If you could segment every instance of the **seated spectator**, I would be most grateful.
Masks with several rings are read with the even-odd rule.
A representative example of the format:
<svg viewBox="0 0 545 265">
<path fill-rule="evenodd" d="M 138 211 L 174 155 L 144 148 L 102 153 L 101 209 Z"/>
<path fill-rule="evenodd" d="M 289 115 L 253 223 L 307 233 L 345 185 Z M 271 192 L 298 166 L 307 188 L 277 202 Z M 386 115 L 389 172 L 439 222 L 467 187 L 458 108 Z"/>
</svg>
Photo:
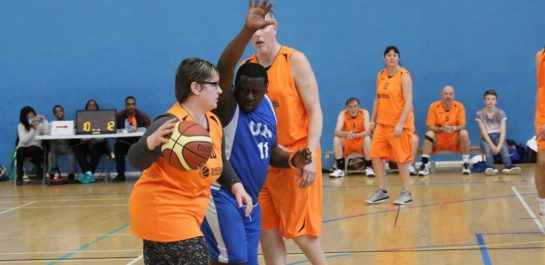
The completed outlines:
<svg viewBox="0 0 545 265">
<path fill-rule="evenodd" d="M 369 115 L 368 111 L 360 107 L 359 99 L 353 97 L 346 100 L 346 109 L 339 113 L 335 130 L 335 136 L 333 140 L 333 145 L 337 167 L 330 175 L 331 178 L 337 178 L 345 176 L 345 157 L 354 152 L 361 154 L 365 157 L 365 172 L 367 177 L 374 177 L 375 175 L 369 155 L 369 153 L 371 142 L 371 130 L 369 124 Z"/>
<path fill-rule="evenodd" d="M 454 100 L 455 91 L 452 86 L 447 85 L 443 89 L 441 95 L 441 100 L 432 103 L 429 108 L 426 124 L 428 128 L 424 140 L 422 156 L 421 155 L 422 162 L 418 176 L 424 176 L 429 175 L 430 170 L 429 159 L 431 153 L 441 150 L 449 150 L 455 153 L 462 153 L 463 165 L 462 174 L 470 174 L 469 162 L 470 139 L 466 127 L 465 109 L 463 104 Z"/>
<path fill-rule="evenodd" d="M 483 96 L 485 108 L 477 112 L 476 116 L 476 120 L 479 126 L 481 134 L 481 146 L 486 157 L 486 164 L 485 175 L 489 176 L 498 174 L 499 172 L 494 165 L 494 155 L 500 155 L 504 166 L 502 174 L 521 174 L 521 168 L 513 166 L 506 143 L 506 122 L 507 118 L 504 111 L 496 107 L 497 101 L 497 94 L 495 90 L 487 90 Z"/>
<path fill-rule="evenodd" d="M 57 182 L 64 182 L 64 179 L 60 175 L 55 177 L 54 171 L 58 169 L 57 160 L 58 156 L 62 154 L 66 155 L 68 162 L 68 182 L 73 184 L 75 176 L 75 157 L 72 149 L 72 145 L 75 144 L 73 140 L 63 139 L 58 140 L 54 140 L 49 142 L 50 146 L 48 157 L 48 172 L 50 176 L 50 181 L 54 183 Z M 55 105 L 53 108 L 53 113 L 57 121 L 61 121 L 65 119 L 64 114 L 64 108 L 60 105 Z"/>
<path fill-rule="evenodd" d="M 83 140 L 81 141 L 73 147 L 73 150 L 77 160 L 83 173 L 79 178 L 79 182 L 87 184 L 95 182 L 95 178 L 93 175 L 96 169 L 102 155 L 110 155 L 110 149 L 108 145 L 107 139 L 90 139 L 88 140 Z M 94 111 L 99 110 L 98 104 L 94 99 L 89 99 L 86 105 L 85 110 L 90 111 Z M 90 160 L 86 159 L 89 155 Z"/>
<path fill-rule="evenodd" d="M 42 167 L 43 159 L 43 149 L 41 140 L 35 140 L 36 136 L 45 134 L 47 133 L 48 123 L 46 119 L 43 115 L 38 115 L 33 108 L 29 106 L 24 106 L 20 112 L 20 122 L 17 127 L 16 154 L 16 169 L 17 173 L 16 180 L 17 185 L 23 185 L 23 168 L 25 159 L 30 158 L 32 163 L 36 165 L 37 169 L 37 174 L 39 177 L 43 177 L 43 171 Z"/>
<path fill-rule="evenodd" d="M 134 96 L 129 96 L 125 98 L 125 109 L 117 114 L 117 123 L 118 129 L 126 129 L 130 132 L 131 131 L 129 128 L 125 128 L 125 120 L 127 120 L 130 127 L 135 129 L 141 127 L 149 128 L 150 122 L 148 116 L 144 113 L 140 111 L 136 108 L 136 100 Z M 121 182 L 125 181 L 125 156 L 128 152 L 130 146 L 138 141 L 140 137 L 132 137 L 130 138 L 118 138 L 114 145 L 114 152 L 115 156 L 116 164 L 117 175 L 113 182 Z"/>
</svg>

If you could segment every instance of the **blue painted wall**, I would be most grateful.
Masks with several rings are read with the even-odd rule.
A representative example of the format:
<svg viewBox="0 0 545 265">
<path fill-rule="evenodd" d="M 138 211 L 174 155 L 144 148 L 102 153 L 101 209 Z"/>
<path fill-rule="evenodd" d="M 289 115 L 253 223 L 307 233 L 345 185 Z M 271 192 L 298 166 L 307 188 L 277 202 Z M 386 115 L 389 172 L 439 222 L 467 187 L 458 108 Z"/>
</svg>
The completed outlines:
<svg viewBox="0 0 545 265">
<path fill-rule="evenodd" d="M 323 149 L 330 151 L 336 115 L 343 107 L 345 99 L 351 96 L 359 97 L 364 107 L 372 108 L 376 74 L 383 67 L 382 52 L 387 45 L 395 44 L 400 48 L 402 64 L 413 73 L 417 132 L 421 135 L 425 132 L 425 116 L 429 103 L 438 99 L 441 88 L 447 83 L 455 87 L 458 99 L 466 105 L 469 129 L 473 143 L 478 142 L 478 129 L 473 120 L 474 113 L 482 107 L 481 97 L 485 89 L 495 88 L 499 93 L 499 104 L 508 114 L 508 136 L 522 143 L 533 135 L 535 80 L 534 55 L 545 43 L 545 1 L 509 1 L 460 0 L 456 1 L 389 1 L 387 5 L 376 1 L 275 1 L 275 8 L 280 22 L 279 41 L 304 51 L 311 62 L 318 80 L 324 117 Z M 20 107 L 30 105 L 50 118 L 53 104 L 64 104 L 68 118 L 74 118 L 75 109 L 81 109 L 89 98 L 97 99 L 101 108 L 122 108 L 124 96 L 135 95 L 139 108 L 154 117 L 174 102 L 174 72 L 183 57 L 198 56 L 215 62 L 225 45 L 240 30 L 247 7 L 246 0 L 175 1 L 111 0 L 2 0 L 0 4 L 0 85 L 2 100 L 0 107 L 0 163 L 6 164 L 13 146 Z"/>
</svg>

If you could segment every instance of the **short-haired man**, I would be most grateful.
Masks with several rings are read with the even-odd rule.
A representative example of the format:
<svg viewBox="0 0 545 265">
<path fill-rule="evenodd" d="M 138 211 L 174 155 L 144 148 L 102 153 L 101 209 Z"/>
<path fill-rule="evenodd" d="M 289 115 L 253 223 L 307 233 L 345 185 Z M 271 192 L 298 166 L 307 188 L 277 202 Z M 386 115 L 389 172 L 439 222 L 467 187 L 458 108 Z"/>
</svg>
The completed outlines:
<svg viewBox="0 0 545 265">
<path fill-rule="evenodd" d="M 65 154 L 67 158 L 68 162 L 68 182 L 73 184 L 75 176 L 75 158 L 71 144 L 73 144 L 74 140 L 63 139 L 55 140 L 49 142 L 50 146 L 48 157 L 48 172 L 50 176 L 50 183 L 60 183 L 65 181 L 61 176 L 58 177 L 54 175 L 54 171 L 58 169 L 57 162 L 57 157 L 61 154 Z M 52 110 L 56 120 L 61 121 L 65 119 L 63 106 L 59 105 L 55 105 Z"/>
<path fill-rule="evenodd" d="M 369 155 L 371 142 L 371 130 L 369 124 L 369 114 L 367 110 L 361 107 L 358 98 L 352 97 L 346 101 L 346 109 L 339 113 L 335 130 L 335 135 L 333 141 L 333 146 L 336 162 L 336 169 L 330 174 L 330 178 L 337 178 L 345 176 L 345 157 L 353 153 L 362 154 L 365 158 L 365 172 L 367 177 L 374 177 L 375 175 Z"/>
<path fill-rule="evenodd" d="M 148 128 L 150 124 L 150 121 L 147 115 L 136 108 L 136 101 L 135 97 L 131 96 L 127 96 L 125 99 L 125 109 L 121 111 L 117 114 L 117 129 L 125 129 L 125 120 L 127 120 L 129 125 L 133 128 L 137 128 L 142 127 Z M 129 138 L 119 138 L 114 145 L 114 151 L 116 163 L 116 167 L 117 175 L 113 180 L 113 182 L 125 182 L 125 172 L 126 168 L 125 163 L 125 157 L 131 145 L 135 143 L 139 140 L 139 137 L 131 137 Z"/>
<path fill-rule="evenodd" d="M 423 147 L 422 162 L 418 176 L 425 176 L 430 174 L 429 158 L 431 153 L 441 150 L 449 150 L 453 152 L 462 154 L 463 164 L 462 174 L 470 174 L 469 163 L 470 138 L 466 129 L 466 118 L 464 105 L 458 101 L 454 101 L 455 92 L 452 86 L 448 85 L 443 88 L 441 95 L 441 100 L 432 103 L 429 108 L 426 125 L 428 129 L 425 136 Z"/>
</svg>

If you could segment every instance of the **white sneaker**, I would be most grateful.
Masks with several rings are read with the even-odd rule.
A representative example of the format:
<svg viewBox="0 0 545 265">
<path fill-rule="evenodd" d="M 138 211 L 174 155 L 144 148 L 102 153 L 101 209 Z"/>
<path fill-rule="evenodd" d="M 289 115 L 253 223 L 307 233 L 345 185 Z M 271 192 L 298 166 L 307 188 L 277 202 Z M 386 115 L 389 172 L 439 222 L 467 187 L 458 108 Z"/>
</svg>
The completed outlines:
<svg viewBox="0 0 545 265">
<path fill-rule="evenodd" d="M 426 163 L 426 164 L 421 165 L 420 170 L 418 173 L 418 176 L 426 176 L 430 174 L 430 163 Z"/>
<path fill-rule="evenodd" d="M 486 176 L 490 176 L 497 175 L 499 173 L 498 169 L 494 168 L 486 168 L 485 170 L 485 174 Z"/>
<path fill-rule="evenodd" d="M 519 175 L 521 172 L 521 168 L 519 167 L 513 167 L 509 169 L 505 168 L 502 170 L 502 174 L 511 175 Z"/>
<path fill-rule="evenodd" d="M 365 170 L 365 172 L 366 176 L 371 178 L 375 177 L 375 173 L 372 167 L 367 167 Z"/>
<path fill-rule="evenodd" d="M 390 198 L 388 194 L 387 191 L 379 189 L 369 197 L 365 202 L 369 204 L 376 204 L 384 201 Z"/>
<path fill-rule="evenodd" d="M 469 163 L 464 163 L 463 166 L 462 173 L 463 175 L 467 175 L 471 174 L 471 171 L 469 167 Z"/>
<path fill-rule="evenodd" d="M 412 197 L 410 192 L 406 191 L 401 191 L 400 193 L 400 197 L 396 200 L 394 202 L 395 205 L 402 205 L 407 204 L 411 202 L 412 202 Z"/>
<path fill-rule="evenodd" d="M 417 174 L 415 167 L 412 165 L 411 166 L 410 164 L 409 169 L 410 176 L 416 176 Z"/>
<path fill-rule="evenodd" d="M 338 178 L 343 177 L 345 176 L 345 172 L 344 171 L 340 169 L 336 169 L 336 170 L 332 172 L 329 176 L 331 178 Z"/>
</svg>

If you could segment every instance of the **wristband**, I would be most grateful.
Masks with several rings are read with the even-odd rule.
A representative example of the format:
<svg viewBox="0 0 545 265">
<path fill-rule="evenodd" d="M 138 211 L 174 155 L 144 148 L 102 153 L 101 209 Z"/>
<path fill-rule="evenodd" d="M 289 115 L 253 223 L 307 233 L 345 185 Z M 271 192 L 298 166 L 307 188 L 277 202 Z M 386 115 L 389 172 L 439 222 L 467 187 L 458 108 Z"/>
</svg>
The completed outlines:
<svg viewBox="0 0 545 265">
<path fill-rule="evenodd" d="M 297 152 L 292 152 L 294 153 L 291 153 L 288 159 L 288 164 L 290 168 L 294 169 L 298 168 L 296 167 L 292 164 L 292 160 L 294 156 L 296 153 Z"/>
</svg>

